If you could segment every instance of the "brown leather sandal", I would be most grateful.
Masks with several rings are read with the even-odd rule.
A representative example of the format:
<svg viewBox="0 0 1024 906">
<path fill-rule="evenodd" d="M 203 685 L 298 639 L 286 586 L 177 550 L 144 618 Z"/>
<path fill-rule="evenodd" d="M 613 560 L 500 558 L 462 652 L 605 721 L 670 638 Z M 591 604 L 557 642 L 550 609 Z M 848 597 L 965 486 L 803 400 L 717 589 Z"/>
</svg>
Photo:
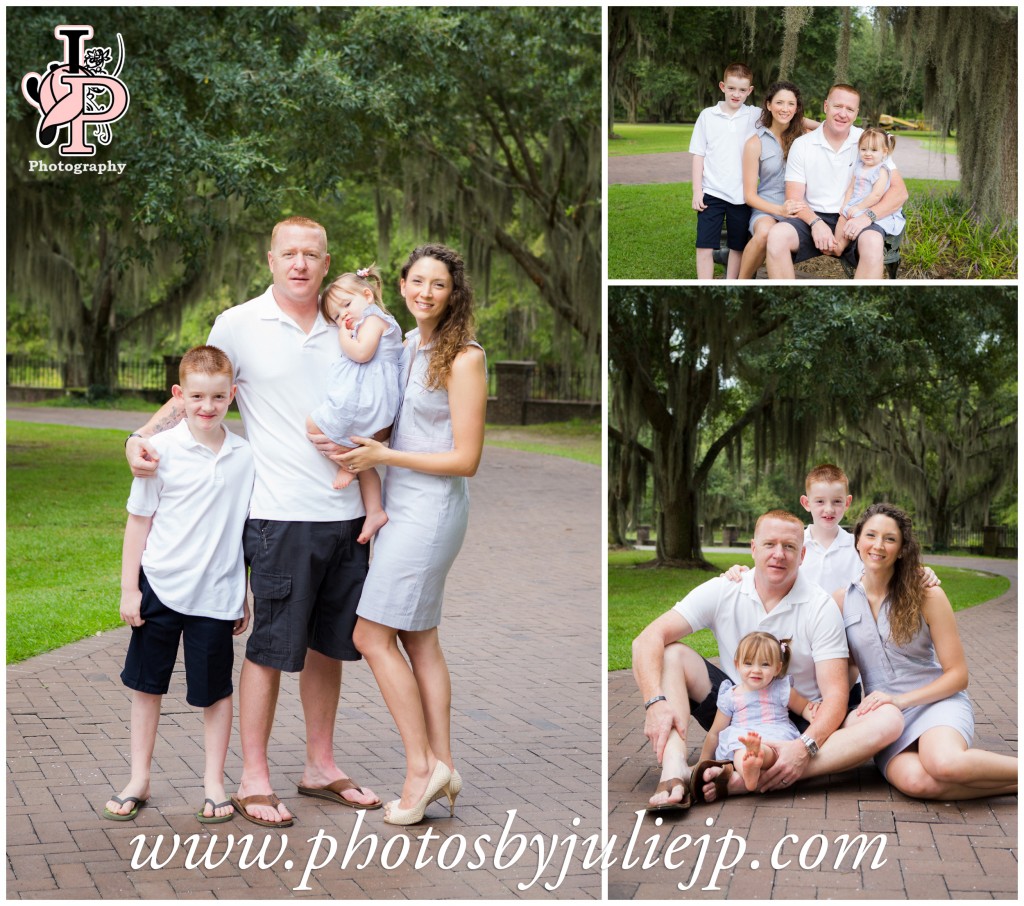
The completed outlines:
<svg viewBox="0 0 1024 906">
<path fill-rule="evenodd" d="M 693 802 L 698 803 L 707 802 L 704 795 L 703 789 L 706 783 L 712 783 L 715 790 L 715 802 L 721 801 L 728 797 L 728 781 L 734 770 L 734 765 L 732 761 L 724 760 L 713 760 L 709 759 L 700 762 L 692 771 L 690 777 L 690 791 Z M 707 769 L 719 766 L 723 768 L 722 772 L 711 781 L 704 781 L 704 774 Z"/>
<path fill-rule="evenodd" d="M 683 791 L 681 800 L 668 802 L 658 805 L 648 805 L 646 810 L 654 812 L 689 809 L 693 804 L 691 792 L 686 782 L 677 777 L 661 781 L 656 788 L 655 793 L 668 792 L 671 796 L 671 791 L 677 786 L 681 787 Z"/>
</svg>

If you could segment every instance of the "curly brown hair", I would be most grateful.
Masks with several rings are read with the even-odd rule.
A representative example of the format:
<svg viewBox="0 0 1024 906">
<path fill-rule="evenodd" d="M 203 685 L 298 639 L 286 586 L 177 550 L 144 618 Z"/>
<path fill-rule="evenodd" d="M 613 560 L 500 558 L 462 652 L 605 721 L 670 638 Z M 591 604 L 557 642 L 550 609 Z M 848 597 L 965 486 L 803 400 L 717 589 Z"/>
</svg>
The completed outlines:
<svg viewBox="0 0 1024 906">
<path fill-rule="evenodd" d="M 461 255 L 449 247 L 438 244 L 427 244 L 415 248 L 401 270 L 401 279 L 405 280 L 412 266 L 421 258 L 431 258 L 439 261 L 445 265 L 452 279 L 452 289 L 447 306 L 433 334 L 432 341 L 432 351 L 426 377 L 426 385 L 429 390 L 446 386 L 455 358 L 464 347 L 475 339 L 472 290 Z"/>
<path fill-rule="evenodd" d="M 889 586 L 889 609 L 890 637 L 896 645 L 906 645 L 920 629 L 922 608 L 925 593 L 920 576 L 920 546 L 914 534 L 910 516 L 897 506 L 884 502 L 870 505 L 858 521 L 854 530 L 855 544 L 859 544 L 859 538 L 867 521 L 875 515 L 885 516 L 896 522 L 901 536 L 901 549 L 895 564 L 894 573 Z"/>
</svg>

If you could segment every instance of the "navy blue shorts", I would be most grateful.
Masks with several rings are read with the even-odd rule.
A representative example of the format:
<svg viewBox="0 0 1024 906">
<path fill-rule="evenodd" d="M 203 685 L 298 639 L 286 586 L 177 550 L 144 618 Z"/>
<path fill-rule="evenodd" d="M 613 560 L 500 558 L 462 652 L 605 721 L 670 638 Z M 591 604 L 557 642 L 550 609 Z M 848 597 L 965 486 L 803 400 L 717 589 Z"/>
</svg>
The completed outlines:
<svg viewBox="0 0 1024 906">
<path fill-rule="evenodd" d="M 706 206 L 705 210 L 697 212 L 697 234 L 696 247 L 718 249 L 721 244 L 721 234 L 723 218 L 726 224 L 728 249 L 736 251 L 742 251 L 750 237 L 749 229 L 750 209 L 749 205 L 730 203 L 713 195 L 705 194 L 703 200 Z"/>
<path fill-rule="evenodd" d="M 690 698 L 689 702 L 692 716 L 705 731 L 710 730 L 717 714 L 717 701 L 721 684 L 730 678 L 718 666 L 704 659 L 711 685 L 711 692 L 703 701 L 697 702 Z M 861 703 L 861 685 L 858 681 L 851 689 L 848 700 L 847 715 Z M 789 710 L 789 717 L 802 734 L 807 728 L 810 723 L 801 716 Z"/>
<path fill-rule="evenodd" d="M 250 568 L 250 582 L 253 595 L 253 628 L 247 643 L 246 658 L 256 664 L 288 672 L 300 671 L 304 665 L 307 647 L 335 660 L 350 661 L 362 658 L 352 641 L 357 609 L 368 567 L 369 546 L 355 542 L 365 517 L 333 522 L 289 522 L 255 519 L 247 520 L 243 538 L 245 560 Z"/>
<path fill-rule="evenodd" d="M 177 657 L 179 641 L 184 638 L 184 657 L 187 692 L 186 701 L 194 707 L 208 707 L 232 694 L 233 644 L 233 630 L 235 621 L 177 613 L 161 602 L 140 569 L 141 616 L 145 623 L 133 629 L 121 677 L 125 686 L 134 690 L 155 695 L 166 695 Z"/>
<path fill-rule="evenodd" d="M 799 248 L 793 256 L 793 262 L 796 263 L 817 257 L 822 254 L 814 244 L 811 227 L 799 218 L 783 218 L 782 222 L 790 224 L 796 229 L 799 240 Z M 859 259 L 858 246 L 859 236 L 857 240 L 849 242 L 841 256 L 853 266 L 857 266 Z M 840 216 L 839 213 L 816 213 L 834 234 Z M 872 222 L 861 234 L 871 231 L 878 232 L 884 238 L 886 234 L 883 228 Z"/>
</svg>

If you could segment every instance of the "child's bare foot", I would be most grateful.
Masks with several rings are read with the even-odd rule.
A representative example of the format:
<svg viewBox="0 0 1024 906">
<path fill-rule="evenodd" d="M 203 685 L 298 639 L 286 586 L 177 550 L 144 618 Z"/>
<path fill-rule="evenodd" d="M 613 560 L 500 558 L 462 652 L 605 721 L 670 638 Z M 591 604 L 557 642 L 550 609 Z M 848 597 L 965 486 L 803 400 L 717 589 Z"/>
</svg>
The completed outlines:
<svg viewBox="0 0 1024 906">
<path fill-rule="evenodd" d="M 105 803 L 105 810 L 114 815 L 126 816 L 136 809 L 149 798 L 150 792 L 148 779 L 141 781 L 129 781 L 128 785 L 122 790 L 118 797 L 113 797 Z"/>
<path fill-rule="evenodd" d="M 761 737 L 756 731 L 749 731 L 747 735 L 738 738 L 746 746 L 741 765 L 741 775 L 748 792 L 756 789 L 764 761 L 764 756 L 761 746 Z"/>
<path fill-rule="evenodd" d="M 357 537 L 357 542 L 361 544 L 366 544 L 388 521 L 388 517 L 383 509 L 370 513 L 372 512 L 368 512 L 365 517 L 361 532 Z"/>
<path fill-rule="evenodd" d="M 333 489 L 343 489 L 349 486 L 356 476 L 345 467 L 339 467 L 332 483 Z"/>
<path fill-rule="evenodd" d="M 206 799 L 200 813 L 206 818 L 221 818 L 231 816 L 234 811 L 233 807 L 222 783 L 205 785 L 204 792 Z"/>
</svg>

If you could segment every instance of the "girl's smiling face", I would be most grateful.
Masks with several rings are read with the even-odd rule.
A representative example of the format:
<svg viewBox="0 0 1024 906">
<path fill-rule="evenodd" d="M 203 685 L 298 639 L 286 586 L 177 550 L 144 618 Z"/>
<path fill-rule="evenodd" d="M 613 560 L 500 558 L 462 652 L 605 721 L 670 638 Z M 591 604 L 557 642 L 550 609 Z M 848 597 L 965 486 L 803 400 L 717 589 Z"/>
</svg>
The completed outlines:
<svg viewBox="0 0 1024 906">
<path fill-rule="evenodd" d="M 884 161 L 887 156 L 887 151 L 883 148 L 876 145 L 869 141 L 866 141 L 859 146 L 860 159 L 866 167 L 873 167 Z"/>
</svg>

